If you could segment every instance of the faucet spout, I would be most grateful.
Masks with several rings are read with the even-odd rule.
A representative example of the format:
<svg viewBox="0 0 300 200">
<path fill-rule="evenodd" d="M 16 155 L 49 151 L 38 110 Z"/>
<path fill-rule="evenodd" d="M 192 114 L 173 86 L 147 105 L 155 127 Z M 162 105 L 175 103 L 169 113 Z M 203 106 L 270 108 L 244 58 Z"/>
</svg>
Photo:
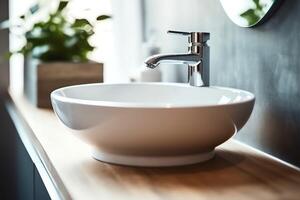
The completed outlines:
<svg viewBox="0 0 300 200">
<path fill-rule="evenodd" d="M 158 54 L 150 57 L 145 60 L 145 64 L 150 68 L 156 68 L 159 64 L 163 63 L 174 64 L 184 64 L 188 66 L 188 81 L 191 86 L 202 87 L 209 87 L 209 47 L 206 42 L 209 40 L 210 34 L 205 32 L 191 32 L 171 31 L 167 32 L 169 33 L 184 35 L 188 36 L 188 53 L 178 54 Z"/>
<path fill-rule="evenodd" d="M 175 64 L 179 64 L 196 65 L 200 63 L 201 61 L 201 56 L 200 56 L 197 54 L 185 53 L 187 54 L 160 54 L 152 56 L 146 59 L 145 64 L 148 66 L 146 67 L 152 68 L 152 69 L 156 67 L 160 64 L 162 63 Z"/>
</svg>

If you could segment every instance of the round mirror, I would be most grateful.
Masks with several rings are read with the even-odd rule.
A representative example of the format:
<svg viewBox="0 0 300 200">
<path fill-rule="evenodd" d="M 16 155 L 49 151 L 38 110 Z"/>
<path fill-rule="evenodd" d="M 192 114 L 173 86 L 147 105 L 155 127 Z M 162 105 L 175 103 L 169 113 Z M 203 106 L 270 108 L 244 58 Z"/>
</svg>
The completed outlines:
<svg viewBox="0 0 300 200">
<path fill-rule="evenodd" d="M 225 11 L 230 19 L 236 24 L 242 27 L 251 27 L 260 23 L 272 13 L 277 5 L 279 4 L 280 0 L 220 0 L 221 3 Z"/>
</svg>

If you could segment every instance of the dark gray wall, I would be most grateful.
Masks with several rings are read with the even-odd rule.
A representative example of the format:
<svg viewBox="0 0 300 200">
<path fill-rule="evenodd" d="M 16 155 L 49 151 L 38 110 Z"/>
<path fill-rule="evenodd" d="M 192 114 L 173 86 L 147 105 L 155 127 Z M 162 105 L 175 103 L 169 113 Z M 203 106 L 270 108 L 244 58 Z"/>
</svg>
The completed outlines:
<svg viewBox="0 0 300 200">
<path fill-rule="evenodd" d="M 16 135 L 10 134 L 13 127 L 12 122 L 10 121 L 6 111 L 5 110 L 3 102 L 4 91 L 8 85 L 8 61 L 3 58 L 4 52 L 8 51 L 8 30 L 0 30 L 0 158 L 1 162 L 0 167 L 0 199 L 15 199 L 16 195 L 12 192 L 16 185 L 15 182 L 15 173 L 8 173 L 11 171 L 16 172 L 15 152 L 16 146 L 14 139 Z M 4 20 L 8 19 L 8 0 L 0 0 L 0 22 L 4 21 Z"/>
<path fill-rule="evenodd" d="M 3 90 L 8 87 L 9 79 L 8 70 L 9 72 L 9 67 L 8 60 L 4 58 L 4 56 L 3 55 L 8 51 L 9 47 L 9 31 L 7 30 L 1 30 L 0 28 L 0 90 Z M 9 12 L 8 5 L 8 0 L 0 0 L 0 22 L 1 22 L 8 19 L 9 15 L 8 10 Z"/>
<path fill-rule="evenodd" d="M 186 51 L 186 39 L 182 39 L 175 36 L 166 36 L 165 31 L 169 29 L 196 31 L 207 31 L 211 33 L 211 84 L 243 89 L 253 92 L 256 96 L 256 104 L 249 123 L 235 136 L 240 140 L 293 164 L 300 166 L 300 155 L 299 151 L 300 141 L 300 20 L 300 0 L 286 0 L 268 21 L 257 27 L 251 28 L 241 28 L 232 23 L 224 12 L 218 0 L 146 0 L 146 12 L 147 32 L 154 28 L 158 33 L 158 40 L 162 47 L 163 52 L 177 52 Z M 186 68 L 166 67 L 169 72 L 177 69 L 176 79 L 182 82 L 186 78 Z"/>
</svg>

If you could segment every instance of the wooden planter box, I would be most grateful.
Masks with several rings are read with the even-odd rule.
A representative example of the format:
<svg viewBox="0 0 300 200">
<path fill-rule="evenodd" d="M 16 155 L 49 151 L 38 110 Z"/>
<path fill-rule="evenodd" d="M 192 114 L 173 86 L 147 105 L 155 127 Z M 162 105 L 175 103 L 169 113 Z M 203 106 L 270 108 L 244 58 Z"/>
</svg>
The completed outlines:
<svg viewBox="0 0 300 200">
<path fill-rule="evenodd" d="M 103 64 L 99 63 L 91 62 L 84 63 L 60 62 L 56 62 L 42 63 L 37 60 L 29 59 L 25 61 L 24 74 L 24 91 L 25 95 L 32 103 L 38 107 L 43 108 L 52 108 L 50 98 L 50 93 L 54 90 L 61 87 L 79 84 L 94 83 L 99 82 L 103 82 Z"/>
</svg>

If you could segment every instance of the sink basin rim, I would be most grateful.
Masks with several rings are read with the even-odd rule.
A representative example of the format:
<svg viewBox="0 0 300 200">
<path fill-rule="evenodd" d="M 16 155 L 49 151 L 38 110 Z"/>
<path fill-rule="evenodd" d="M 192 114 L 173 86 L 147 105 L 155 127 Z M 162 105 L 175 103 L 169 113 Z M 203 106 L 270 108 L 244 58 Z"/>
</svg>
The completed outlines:
<svg viewBox="0 0 300 200">
<path fill-rule="evenodd" d="M 145 109 L 149 108 L 153 109 L 157 108 L 158 109 L 169 109 L 192 108 L 199 108 L 203 107 L 203 108 L 223 106 L 227 106 L 240 104 L 253 101 L 255 100 L 255 95 L 250 92 L 244 90 L 226 87 L 214 86 L 207 87 L 211 89 L 221 90 L 225 90 L 235 92 L 239 92 L 244 93 L 247 97 L 247 99 L 236 102 L 231 103 L 209 104 L 195 104 L 191 105 L 187 104 L 183 104 L 177 105 L 179 104 L 153 103 L 149 104 L 149 103 L 125 102 L 112 101 L 90 100 L 76 98 L 64 96 L 58 93 L 64 90 L 79 87 L 85 87 L 97 85 L 101 86 L 110 85 L 118 86 L 127 85 L 155 85 L 183 87 L 188 88 L 193 86 L 183 83 L 173 83 L 151 82 L 142 82 L 140 83 L 96 83 L 77 85 L 68 86 L 64 87 L 54 90 L 51 94 L 51 98 L 59 101 L 64 102 L 75 104 L 91 106 L 107 107 L 126 108 L 136 108 Z"/>
</svg>

